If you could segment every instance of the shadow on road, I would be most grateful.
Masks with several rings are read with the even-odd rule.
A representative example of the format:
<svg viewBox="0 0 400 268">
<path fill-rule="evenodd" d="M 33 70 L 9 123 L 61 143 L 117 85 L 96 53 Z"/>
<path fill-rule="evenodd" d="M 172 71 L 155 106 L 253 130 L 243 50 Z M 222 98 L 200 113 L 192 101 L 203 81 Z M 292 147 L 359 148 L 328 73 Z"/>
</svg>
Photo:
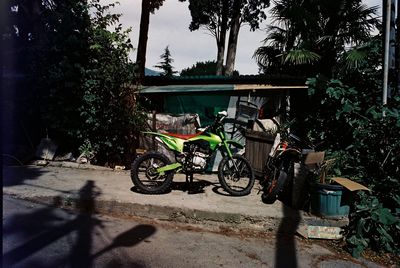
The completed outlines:
<svg viewBox="0 0 400 268">
<path fill-rule="evenodd" d="M 283 212 L 284 216 L 280 224 L 279 228 L 277 232 L 276 250 L 275 257 L 275 267 L 282 268 L 290 267 L 293 268 L 298 267 L 297 257 L 296 250 L 295 235 L 296 231 L 301 219 L 300 212 L 297 210 L 292 209 L 287 206 L 283 205 Z"/>
<path fill-rule="evenodd" d="M 54 205 L 59 204 L 61 197 L 55 200 L 53 206 L 46 206 L 27 213 L 12 214 L 9 219 L 3 220 L 3 246 L 5 238 L 15 242 L 9 243 L 17 246 L 11 249 L 6 247 L 10 244 L 6 244 L 3 250 L 3 267 L 12 267 L 18 265 L 25 267 L 89 267 L 93 266 L 93 262 L 96 258 L 113 249 L 121 247 L 133 247 L 156 232 L 156 227 L 149 225 L 138 225 L 123 233 L 114 238 L 113 242 L 100 251 L 92 255 L 94 231 L 97 228 L 104 228 L 103 222 L 95 216 L 96 197 L 101 193 L 95 185 L 94 181 L 88 180 L 84 186 L 80 189 L 76 203 L 77 214 L 68 213 L 62 210 L 56 209 Z M 111 259 L 105 267 L 111 267 L 121 260 Z M 136 263 L 130 263 L 136 267 L 141 266 Z M 30 204 L 25 209 L 29 211 Z M 56 255 L 52 252 L 60 252 Z M 50 257 L 46 256 L 51 252 Z"/>
</svg>

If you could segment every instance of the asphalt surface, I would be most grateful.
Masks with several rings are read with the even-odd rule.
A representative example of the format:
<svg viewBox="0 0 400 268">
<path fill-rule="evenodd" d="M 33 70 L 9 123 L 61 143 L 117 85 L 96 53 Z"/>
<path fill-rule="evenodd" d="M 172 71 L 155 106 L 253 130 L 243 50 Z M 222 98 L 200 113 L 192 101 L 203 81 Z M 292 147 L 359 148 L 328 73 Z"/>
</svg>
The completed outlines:
<svg viewBox="0 0 400 268">
<path fill-rule="evenodd" d="M 222 267 L 353 267 L 377 267 L 359 260 L 344 259 L 333 251 L 295 236 L 294 234 L 282 233 L 235 234 L 221 230 L 216 232 L 185 224 L 148 220 L 141 218 L 122 219 L 87 212 L 83 210 L 73 212 L 45 205 L 5 196 L 3 200 L 3 250 L 2 267 L 32 267 L 39 268 L 62 267 Z"/>
</svg>

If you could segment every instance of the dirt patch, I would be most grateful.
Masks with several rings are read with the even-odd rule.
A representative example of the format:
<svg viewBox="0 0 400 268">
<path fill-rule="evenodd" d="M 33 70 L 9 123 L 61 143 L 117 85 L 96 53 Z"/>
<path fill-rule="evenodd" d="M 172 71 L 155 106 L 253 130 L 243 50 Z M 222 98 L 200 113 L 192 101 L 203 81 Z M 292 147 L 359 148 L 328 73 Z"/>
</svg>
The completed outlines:
<svg viewBox="0 0 400 268">
<path fill-rule="evenodd" d="M 400 257 L 395 254 L 387 253 L 380 253 L 367 249 L 362 254 L 362 258 L 367 260 L 381 265 L 387 267 L 391 267 L 396 268 L 400 267 Z M 334 252 L 338 255 L 343 259 L 347 259 L 358 260 L 353 258 L 351 254 L 346 250 L 346 242 L 342 240 L 338 241 L 322 240 L 315 240 L 315 243 L 325 247 Z M 362 265 L 362 264 L 356 261 L 356 263 Z"/>
</svg>

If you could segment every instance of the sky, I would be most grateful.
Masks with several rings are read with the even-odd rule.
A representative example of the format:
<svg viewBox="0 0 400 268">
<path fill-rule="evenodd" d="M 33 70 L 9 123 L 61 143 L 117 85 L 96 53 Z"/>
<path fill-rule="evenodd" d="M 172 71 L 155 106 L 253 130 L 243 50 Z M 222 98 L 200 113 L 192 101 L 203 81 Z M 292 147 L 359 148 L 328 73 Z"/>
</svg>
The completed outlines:
<svg viewBox="0 0 400 268">
<path fill-rule="evenodd" d="M 191 32 L 188 28 L 191 20 L 188 2 L 180 2 L 177 0 L 165 0 L 163 6 L 153 14 L 150 17 L 149 37 L 147 47 L 146 67 L 150 69 L 159 70 L 153 66 L 161 61 L 160 56 L 168 45 L 173 61 L 172 65 L 179 73 L 182 69 L 190 67 L 199 61 L 215 60 L 217 52 L 215 38 L 203 29 Z M 239 34 L 235 68 L 241 74 L 258 74 L 258 67 L 252 56 L 255 50 L 262 45 L 262 41 L 266 36 L 265 29 L 270 22 L 268 19 L 261 24 L 261 28 L 253 33 L 247 25 L 241 27 Z M 114 8 L 114 12 L 121 13 L 120 23 L 126 28 L 131 27 L 133 31 L 129 34 L 134 48 L 137 48 L 140 24 L 141 6 L 141 0 L 119 0 L 120 4 Z M 365 0 L 366 5 L 382 5 L 382 0 Z M 131 56 L 132 60 L 136 61 L 136 51 L 132 51 Z M 104 2 L 114 2 L 110 0 L 104 0 Z"/>
</svg>

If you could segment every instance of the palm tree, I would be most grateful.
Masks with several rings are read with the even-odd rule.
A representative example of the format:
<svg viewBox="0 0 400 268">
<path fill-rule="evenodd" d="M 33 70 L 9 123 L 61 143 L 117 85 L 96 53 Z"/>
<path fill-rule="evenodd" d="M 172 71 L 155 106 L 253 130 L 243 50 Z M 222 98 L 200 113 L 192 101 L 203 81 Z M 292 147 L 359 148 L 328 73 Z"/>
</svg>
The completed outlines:
<svg viewBox="0 0 400 268">
<path fill-rule="evenodd" d="M 323 0 L 306 0 L 302 1 L 290 0 L 275 0 L 271 13 L 274 25 L 269 27 L 269 33 L 264 41 L 265 46 L 259 48 L 255 51 L 254 57 L 262 69 L 267 70 L 276 65 L 285 66 L 294 65 L 301 68 L 312 66 L 312 72 L 321 72 L 328 76 L 332 76 L 335 71 L 337 63 L 345 50 L 346 46 L 357 46 L 369 40 L 372 30 L 377 26 L 378 22 L 376 15 L 377 7 L 368 7 L 363 4 L 361 0 L 339 0 L 335 1 Z"/>
</svg>

